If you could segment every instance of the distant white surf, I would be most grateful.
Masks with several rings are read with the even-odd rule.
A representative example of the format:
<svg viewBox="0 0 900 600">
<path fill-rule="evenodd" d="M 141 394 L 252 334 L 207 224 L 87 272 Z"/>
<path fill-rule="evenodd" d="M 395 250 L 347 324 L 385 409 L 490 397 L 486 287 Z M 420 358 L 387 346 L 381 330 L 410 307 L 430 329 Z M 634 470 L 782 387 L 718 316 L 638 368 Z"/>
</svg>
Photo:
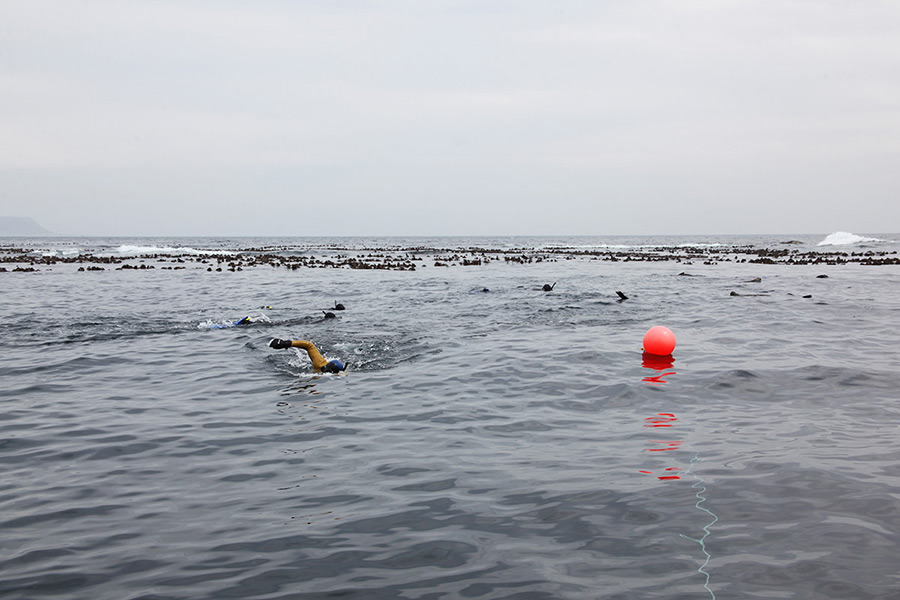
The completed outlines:
<svg viewBox="0 0 900 600">
<path fill-rule="evenodd" d="M 121 256 L 132 256 L 161 254 L 168 255 L 219 255 L 230 254 L 233 252 L 218 250 L 199 250 L 194 248 L 188 247 L 150 246 L 120 245 L 115 252 Z"/>
<path fill-rule="evenodd" d="M 818 246 L 851 245 L 866 242 L 880 242 L 887 241 L 878 238 L 866 237 L 847 232 L 836 232 L 829 235 L 817 244 Z"/>
</svg>

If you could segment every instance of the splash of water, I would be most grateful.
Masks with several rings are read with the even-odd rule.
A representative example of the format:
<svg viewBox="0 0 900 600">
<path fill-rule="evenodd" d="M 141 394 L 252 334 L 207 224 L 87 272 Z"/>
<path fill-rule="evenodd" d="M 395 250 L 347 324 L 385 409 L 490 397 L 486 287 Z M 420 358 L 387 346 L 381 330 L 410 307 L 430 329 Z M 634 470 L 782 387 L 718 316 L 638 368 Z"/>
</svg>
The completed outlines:
<svg viewBox="0 0 900 600">
<path fill-rule="evenodd" d="M 850 245 L 865 242 L 880 242 L 885 241 L 878 238 L 868 237 L 862 236 L 847 232 L 838 231 L 829 235 L 817 244 L 819 246 L 846 245 Z"/>
<path fill-rule="evenodd" d="M 691 464 L 686 473 L 690 473 L 696 481 L 691 487 L 697 490 L 695 496 L 698 499 L 695 505 L 696 508 L 712 517 L 712 521 L 706 524 L 702 529 L 704 533 L 700 538 L 693 538 L 683 534 L 679 534 L 684 538 L 695 542 L 700 546 L 705 558 L 703 564 L 698 568 L 698 572 L 704 575 L 705 579 L 704 587 L 709 593 L 712 599 L 715 600 L 715 595 L 709 586 L 710 580 L 710 574 L 706 569 L 711 559 L 711 556 L 706 547 L 705 539 L 711 534 L 710 527 L 718 521 L 718 517 L 713 512 L 706 508 L 700 505 L 706 501 L 705 495 L 707 488 L 703 485 L 704 480 L 698 476 L 693 471 L 694 464 L 703 460 L 695 455 L 691 460 Z"/>
</svg>

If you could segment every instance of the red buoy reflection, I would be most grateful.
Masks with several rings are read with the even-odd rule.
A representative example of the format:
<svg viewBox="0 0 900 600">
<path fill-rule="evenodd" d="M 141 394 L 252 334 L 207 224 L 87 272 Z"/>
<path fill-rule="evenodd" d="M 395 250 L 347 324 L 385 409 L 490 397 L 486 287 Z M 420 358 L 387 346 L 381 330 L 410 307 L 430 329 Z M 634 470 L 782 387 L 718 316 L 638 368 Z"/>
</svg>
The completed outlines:
<svg viewBox="0 0 900 600">
<path fill-rule="evenodd" d="M 678 419 L 673 413 L 659 413 L 644 419 L 644 427 L 655 428 L 672 428 Z M 665 452 L 679 449 L 684 440 L 648 440 L 653 446 L 644 449 L 649 452 Z M 681 468 L 672 466 L 663 469 L 662 474 L 657 474 L 659 480 L 675 480 L 680 479 L 680 475 L 676 474 Z M 640 470 L 640 473 L 655 475 L 654 471 Z"/>
<path fill-rule="evenodd" d="M 642 356 L 642 367 L 652 369 L 658 371 L 663 371 L 673 368 L 675 359 L 672 355 L 660 356 L 644 352 Z M 666 383 L 665 377 L 676 374 L 673 370 L 654 376 L 645 377 L 641 380 L 649 385 L 660 385 Z"/>
</svg>

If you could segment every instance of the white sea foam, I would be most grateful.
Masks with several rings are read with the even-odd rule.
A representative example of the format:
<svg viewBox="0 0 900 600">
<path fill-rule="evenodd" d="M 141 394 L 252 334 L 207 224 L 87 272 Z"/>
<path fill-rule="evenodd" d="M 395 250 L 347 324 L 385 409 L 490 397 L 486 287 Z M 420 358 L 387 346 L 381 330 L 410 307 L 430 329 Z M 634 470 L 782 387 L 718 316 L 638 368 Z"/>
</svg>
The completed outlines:
<svg viewBox="0 0 900 600">
<path fill-rule="evenodd" d="M 878 238 L 860 236 L 852 233 L 839 231 L 829 235 L 817 244 L 819 246 L 846 245 L 851 245 L 866 242 L 881 242 L 885 241 Z"/>
<path fill-rule="evenodd" d="M 75 257 L 82 253 L 82 250 L 78 248 L 65 248 L 61 249 L 51 249 L 39 251 L 43 257 L 57 257 L 68 258 Z"/>
<path fill-rule="evenodd" d="M 221 250 L 205 250 L 188 247 L 152 246 L 120 245 L 115 251 L 116 254 L 123 256 L 155 255 L 159 254 L 172 255 L 219 255 L 232 254 L 233 252 Z"/>
</svg>

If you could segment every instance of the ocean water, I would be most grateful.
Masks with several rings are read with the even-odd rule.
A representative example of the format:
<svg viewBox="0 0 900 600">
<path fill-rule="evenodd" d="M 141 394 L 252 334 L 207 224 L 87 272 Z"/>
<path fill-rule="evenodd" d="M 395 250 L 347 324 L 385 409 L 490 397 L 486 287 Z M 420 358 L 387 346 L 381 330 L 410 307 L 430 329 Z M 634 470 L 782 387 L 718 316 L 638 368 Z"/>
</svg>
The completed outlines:
<svg viewBox="0 0 900 600">
<path fill-rule="evenodd" d="M 77 239 L 0 238 L 0 599 L 258 599 L 900 599 L 900 343 L 900 266 L 865 263 L 871 256 L 896 260 L 900 234 L 661 238 Z M 342 374 L 314 374 L 304 353 L 267 347 L 272 337 L 312 340 L 325 355 L 349 365 Z M 644 357 L 641 337 L 654 324 L 670 327 L 679 340 L 671 359 Z M 349 257 L 371 268 L 347 268 Z"/>
</svg>

